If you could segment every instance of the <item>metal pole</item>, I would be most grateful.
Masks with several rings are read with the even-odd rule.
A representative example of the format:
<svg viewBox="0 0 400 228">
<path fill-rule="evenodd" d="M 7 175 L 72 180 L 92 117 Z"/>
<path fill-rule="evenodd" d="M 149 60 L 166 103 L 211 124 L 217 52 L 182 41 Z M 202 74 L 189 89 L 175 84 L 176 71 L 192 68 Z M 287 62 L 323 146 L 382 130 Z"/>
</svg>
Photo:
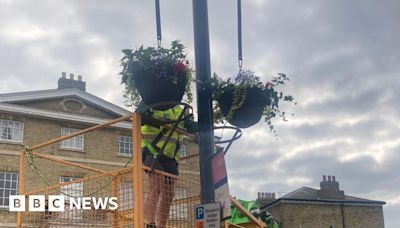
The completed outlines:
<svg viewBox="0 0 400 228">
<path fill-rule="evenodd" d="M 214 191 L 212 177 L 211 162 L 210 158 L 214 152 L 213 113 L 212 108 L 212 93 L 211 88 L 209 85 L 211 78 L 210 55 L 209 39 L 208 18 L 207 0 L 193 0 L 193 12 L 194 34 L 196 77 L 197 100 L 199 131 L 200 172 L 201 186 L 201 199 L 202 203 L 214 202 Z"/>
<path fill-rule="evenodd" d="M 135 227 L 139 228 L 144 226 L 144 206 L 143 177 L 143 170 L 142 155 L 141 144 L 142 140 L 141 133 L 141 119 L 140 114 L 136 112 L 132 114 L 132 130 L 133 164 L 132 169 L 133 167 L 133 193 L 134 191 L 133 198 L 133 202 L 134 208 L 133 212 L 134 226 Z"/>
<path fill-rule="evenodd" d="M 21 150 L 20 152 L 19 159 L 19 169 L 18 188 L 18 194 L 20 195 L 24 195 L 25 191 L 25 162 L 26 164 L 25 157 L 25 150 Z M 17 228 L 22 228 L 22 212 L 18 212 L 17 217 L 17 222 L 16 224 Z"/>
</svg>

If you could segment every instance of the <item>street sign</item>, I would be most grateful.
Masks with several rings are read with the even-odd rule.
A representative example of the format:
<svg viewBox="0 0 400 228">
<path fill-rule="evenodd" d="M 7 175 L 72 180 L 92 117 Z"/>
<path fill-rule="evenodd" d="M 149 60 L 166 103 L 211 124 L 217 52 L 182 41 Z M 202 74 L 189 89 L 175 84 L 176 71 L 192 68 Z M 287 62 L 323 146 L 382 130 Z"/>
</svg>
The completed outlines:
<svg viewBox="0 0 400 228">
<path fill-rule="evenodd" d="M 220 203 L 212 203 L 208 204 L 205 204 L 196 206 L 195 209 L 195 219 L 196 217 L 195 224 L 195 228 L 219 228 L 220 226 L 220 218 L 221 214 L 220 207 Z"/>
</svg>

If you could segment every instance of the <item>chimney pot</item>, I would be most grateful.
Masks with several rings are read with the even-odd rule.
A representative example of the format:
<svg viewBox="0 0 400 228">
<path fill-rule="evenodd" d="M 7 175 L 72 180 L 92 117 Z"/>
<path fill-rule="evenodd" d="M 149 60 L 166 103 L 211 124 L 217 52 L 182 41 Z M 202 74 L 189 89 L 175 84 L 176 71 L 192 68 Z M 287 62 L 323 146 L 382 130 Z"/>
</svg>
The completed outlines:
<svg viewBox="0 0 400 228">
<path fill-rule="evenodd" d="M 331 182 L 331 177 L 332 176 L 328 175 L 328 182 Z"/>
<path fill-rule="evenodd" d="M 332 181 L 335 182 L 336 180 L 335 176 L 332 176 Z"/>
<path fill-rule="evenodd" d="M 326 179 L 326 175 L 323 175 L 323 180 L 325 183 Z"/>
<path fill-rule="evenodd" d="M 276 198 L 275 193 L 272 193 L 272 198 L 275 199 Z"/>
<path fill-rule="evenodd" d="M 258 199 L 262 198 L 261 197 L 261 193 L 259 191 L 258 193 Z"/>
<path fill-rule="evenodd" d="M 82 81 L 82 76 L 80 75 L 78 75 L 78 80 L 74 80 L 74 74 L 70 74 L 69 77 L 70 78 L 67 78 L 67 74 L 64 72 L 62 72 L 61 76 L 58 81 L 58 89 L 62 89 L 73 88 L 79 89 L 83 91 L 87 90 L 86 89 L 86 82 Z"/>
</svg>

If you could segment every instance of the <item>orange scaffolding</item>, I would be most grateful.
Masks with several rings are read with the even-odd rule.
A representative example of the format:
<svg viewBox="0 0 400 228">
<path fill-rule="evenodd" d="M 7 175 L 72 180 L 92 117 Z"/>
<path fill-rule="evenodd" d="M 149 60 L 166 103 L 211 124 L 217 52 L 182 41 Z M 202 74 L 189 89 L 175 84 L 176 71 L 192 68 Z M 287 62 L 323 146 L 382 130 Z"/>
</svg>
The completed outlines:
<svg viewBox="0 0 400 228">
<path fill-rule="evenodd" d="M 111 227 L 115 228 L 120 227 L 142 227 L 150 221 L 154 221 L 155 213 L 160 220 L 164 218 L 168 221 L 166 227 L 186 228 L 195 227 L 194 206 L 200 204 L 200 187 L 198 154 L 189 155 L 180 159 L 179 164 L 179 176 L 156 170 L 152 170 L 142 164 L 141 139 L 141 123 L 142 117 L 138 112 L 95 126 L 80 131 L 70 135 L 61 137 L 47 141 L 20 151 L 19 164 L 19 183 L 18 187 L 19 195 L 24 195 L 28 203 L 29 196 L 46 195 L 46 210 L 41 212 L 18 212 L 17 219 L 17 227 Z M 98 167 L 60 159 L 54 156 L 44 154 L 39 151 L 40 149 L 83 134 L 88 134 L 94 131 L 111 126 L 119 122 L 128 120 L 132 121 L 132 139 L 133 149 L 132 164 L 127 162 L 125 167 L 111 170 L 104 170 Z M 40 167 L 44 167 L 50 163 L 56 163 L 60 166 L 72 167 L 91 173 L 83 178 L 67 180 L 62 183 L 52 183 L 46 180 L 46 175 L 40 172 Z M 118 204 L 118 209 L 103 208 L 99 210 L 92 205 L 84 210 L 79 207 L 70 207 L 77 197 L 93 197 L 94 199 L 116 197 Z M 36 187 L 26 190 L 26 171 L 27 165 L 46 183 L 47 187 Z M 48 197 L 53 195 L 65 195 L 64 211 L 48 211 Z M 155 189 L 171 199 L 171 205 L 160 202 L 158 211 L 151 206 L 150 195 L 154 193 Z M 243 209 L 243 214 L 247 214 L 257 227 L 266 227 L 255 218 L 247 211 Z M 182 134 L 193 139 L 192 135 L 180 129 L 175 130 Z M 224 222 L 223 227 L 238 227 Z M 241 207 L 236 202 L 232 199 L 234 206 Z M 173 127 L 166 124 L 167 129 Z"/>
</svg>

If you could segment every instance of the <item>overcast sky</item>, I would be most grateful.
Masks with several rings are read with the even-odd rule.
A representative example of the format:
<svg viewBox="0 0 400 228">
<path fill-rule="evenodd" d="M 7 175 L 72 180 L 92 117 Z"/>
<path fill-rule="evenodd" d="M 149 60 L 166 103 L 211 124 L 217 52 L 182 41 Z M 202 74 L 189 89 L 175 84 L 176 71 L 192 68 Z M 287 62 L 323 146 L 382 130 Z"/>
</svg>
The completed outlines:
<svg viewBox="0 0 400 228">
<path fill-rule="evenodd" d="M 293 94 L 298 102 L 298 107 L 282 107 L 296 114 L 289 122 L 274 121 L 280 138 L 276 141 L 263 122 L 244 130 L 244 135 L 231 149 L 227 156 L 228 170 L 232 194 L 245 199 L 254 199 L 258 191 L 275 192 L 281 195 L 303 186 L 318 188 L 322 174 L 335 175 L 346 194 L 369 199 L 386 201 L 384 208 L 386 228 L 400 228 L 400 121 L 400 103 L 396 94 L 400 89 L 399 75 L 400 71 L 400 0 L 339 0 L 331 1 L 309 0 L 287 1 L 263 0 L 243 0 L 243 23 L 244 67 L 254 71 L 267 80 L 279 72 L 285 72 L 292 80 L 284 90 Z M 122 56 L 121 49 L 152 45 L 156 45 L 154 6 L 152 0 L 100 0 L 36 1 L 0 0 L 0 93 L 56 88 L 56 83 L 62 71 L 83 75 L 89 92 L 119 105 L 123 105 L 122 88 L 118 74 L 120 70 L 119 60 Z M 236 0 L 211 0 L 209 4 L 209 13 L 212 71 L 228 77 L 237 72 Z M 193 53 L 192 7 L 190 0 L 161 0 L 163 43 L 166 47 L 171 40 L 180 39 L 188 48 L 190 60 L 194 66 Z"/>
</svg>

